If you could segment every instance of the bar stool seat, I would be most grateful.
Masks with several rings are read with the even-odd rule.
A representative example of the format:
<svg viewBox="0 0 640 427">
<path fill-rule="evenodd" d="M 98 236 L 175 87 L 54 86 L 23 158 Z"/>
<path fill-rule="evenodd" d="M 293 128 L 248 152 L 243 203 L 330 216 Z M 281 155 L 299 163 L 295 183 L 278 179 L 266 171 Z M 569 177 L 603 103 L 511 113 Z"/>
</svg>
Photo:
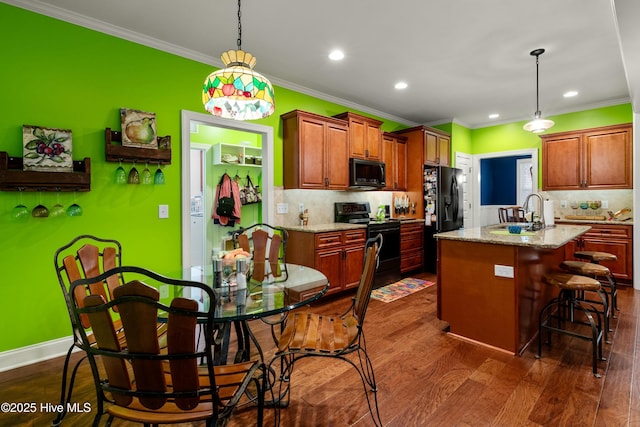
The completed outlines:
<svg viewBox="0 0 640 427">
<path fill-rule="evenodd" d="M 583 259 L 595 264 L 598 264 L 603 261 L 608 261 L 610 262 L 617 261 L 617 256 L 611 253 L 596 251 L 574 251 L 574 257 L 578 259 Z M 610 274 L 607 278 L 608 282 L 607 284 L 603 283 L 603 285 L 609 287 L 611 290 L 611 309 L 615 319 L 615 311 L 619 309 L 617 303 L 617 281 L 614 275 Z"/>
<path fill-rule="evenodd" d="M 596 292 L 600 294 L 607 309 L 606 297 L 602 292 L 600 281 L 585 276 L 566 273 L 549 273 L 542 277 L 543 282 L 560 289 L 559 295 L 542 308 L 539 317 L 538 348 L 537 358 L 542 358 L 542 335 L 544 330 L 548 331 L 547 344 L 551 346 L 551 336 L 554 332 L 590 341 L 592 345 L 592 370 L 595 377 L 600 378 L 597 368 L 597 360 L 607 360 L 603 357 L 602 348 L 603 331 L 602 326 L 602 319 L 598 310 L 590 303 L 576 298 L 576 293 L 582 291 Z M 581 334 L 577 327 L 570 325 L 584 325 L 589 327 L 590 333 Z M 575 311 L 583 312 L 586 321 L 578 321 L 575 317 Z"/>
<path fill-rule="evenodd" d="M 559 265 L 562 269 L 570 273 L 580 275 L 592 277 L 599 281 L 600 278 L 610 280 L 611 274 L 609 269 L 603 265 L 580 261 L 565 260 Z M 610 326 L 610 319 L 614 317 L 612 307 L 613 304 L 612 295 L 606 291 L 606 288 L 602 287 L 602 291 L 605 295 L 607 304 L 605 304 L 601 301 L 596 301 L 585 299 L 585 295 L 584 291 L 580 291 L 577 296 L 578 299 L 594 304 L 602 304 L 603 308 L 602 312 L 604 319 L 604 336 L 605 342 L 609 343 L 608 334 L 611 331 Z"/>
<path fill-rule="evenodd" d="M 583 259 L 587 260 L 591 262 L 598 263 L 602 261 L 616 261 L 618 257 L 614 254 L 604 252 L 592 251 L 574 251 L 574 257 L 579 259 Z"/>
</svg>

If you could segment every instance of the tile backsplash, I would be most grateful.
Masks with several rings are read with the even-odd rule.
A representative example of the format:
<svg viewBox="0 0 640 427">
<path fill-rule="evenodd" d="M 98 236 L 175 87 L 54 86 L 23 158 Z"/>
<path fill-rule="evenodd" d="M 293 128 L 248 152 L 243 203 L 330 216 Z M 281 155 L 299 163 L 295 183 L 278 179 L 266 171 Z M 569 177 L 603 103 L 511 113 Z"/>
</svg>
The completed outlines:
<svg viewBox="0 0 640 427">
<path fill-rule="evenodd" d="M 608 208 L 600 207 L 601 215 L 607 216 L 607 211 L 615 212 L 624 208 L 633 208 L 633 190 L 629 189 L 624 190 L 585 190 L 563 191 L 553 191 L 539 192 L 543 197 L 554 201 L 554 213 L 556 217 L 563 217 L 567 215 L 581 215 L 585 213 L 593 215 L 593 211 L 589 209 L 588 212 L 583 212 L 580 208 L 575 211 L 570 207 L 572 201 L 588 201 L 595 200 L 606 201 L 608 204 Z M 562 208 L 562 201 L 566 201 L 566 208 Z"/>
<path fill-rule="evenodd" d="M 280 187 L 275 189 L 275 204 L 282 203 L 288 203 L 288 214 L 275 214 L 275 222 L 279 225 L 299 225 L 300 222 L 298 208 L 300 203 L 304 203 L 304 208 L 308 210 L 309 218 L 309 224 L 325 224 L 334 222 L 334 203 L 351 201 L 354 202 L 369 201 L 373 215 L 379 205 L 391 205 L 393 192 L 387 191 L 342 191 L 320 190 L 284 190 Z"/>
<path fill-rule="evenodd" d="M 281 187 L 277 187 L 274 192 L 275 204 L 282 203 L 288 203 L 288 214 L 275 214 L 275 225 L 299 225 L 300 221 L 298 209 L 299 204 L 303 203 L 309 214 L 309 224 L 325 224 L 334 222 L 334 203 L 349 201 L 369 201 L 373 215 L 379 205 L 392 205 L 393 192 L 387 191 L 341 191 L 319 190 L 285 190 Z M 615 212 L 624 208 L 633 208 L 633 190 L 577 190 L 573 191 L 540 191 L 544 199 L 554 200 L 554 216 L 561 218 L 567 215 L 582 214 L 580 209 L 576 212 L 570 208 L 572 201 L 582 201 L 599 200 L 608 202 L 608 208 L 600 208 L 600 215 L 607 215 L 607 211 Z M 567 208 L 561 208 L 562 201 L 566 201 Z M 588 214 L 594 215 L 593 211 L 589 210 Z"/>
</svg>

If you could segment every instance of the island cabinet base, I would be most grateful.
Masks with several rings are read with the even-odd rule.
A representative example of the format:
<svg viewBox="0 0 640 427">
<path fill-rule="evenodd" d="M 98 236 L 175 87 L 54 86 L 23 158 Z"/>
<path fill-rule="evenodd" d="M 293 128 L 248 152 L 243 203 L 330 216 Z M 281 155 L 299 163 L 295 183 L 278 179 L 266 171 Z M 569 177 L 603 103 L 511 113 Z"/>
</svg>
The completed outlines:
<svg viewBox="0 0 640 427">
<path fill-rule="evenodd" d="M 451 333 L 517 354 L 521 353 L 538 333 L 538 315 L 543 306 L 558 292 L 541 282 L 541 276 L 547 272 L 559 270 L 559 264 L 565 259 L 564 246 L 554 249 L 505 245 L 442 239 L 438 241 L 438 318 L 449 323 Z"/>
</svg>

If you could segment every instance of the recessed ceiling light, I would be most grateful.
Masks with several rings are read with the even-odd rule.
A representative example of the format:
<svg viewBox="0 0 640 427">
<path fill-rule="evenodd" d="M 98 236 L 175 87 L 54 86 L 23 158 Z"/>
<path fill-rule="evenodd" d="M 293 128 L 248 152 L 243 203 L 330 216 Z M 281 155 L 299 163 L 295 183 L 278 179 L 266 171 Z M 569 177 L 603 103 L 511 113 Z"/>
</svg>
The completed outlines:
<svg viewBox="0 0 640 427">
<path fill-rule="evenodd" d="M 495 119 L 501 116 L 497 113 L 493 113 L 488 116 L 491 119 Z"/>
<path fill-rule="evenodd" d="M 396 83 L 394 87 L 396 88 L 394 89 L 406 89 L 408 86 L 409 85 L 405 82 L 401 82 L 403 81 Z"/>
<path fill-rule="evenodd" d="M 578 92 L 573 90 L 572 91 L 568 91 L 562 95 L 566 98 L 574 97 L 578 95 Z"/>
<path fill-rule="evenodd" d="M 329 59 L 336 61 L 342 60 L 344 58 L 344 54 L 342 51 L 338 50 L 333 50 L 329 55 Z"/>
</svg>

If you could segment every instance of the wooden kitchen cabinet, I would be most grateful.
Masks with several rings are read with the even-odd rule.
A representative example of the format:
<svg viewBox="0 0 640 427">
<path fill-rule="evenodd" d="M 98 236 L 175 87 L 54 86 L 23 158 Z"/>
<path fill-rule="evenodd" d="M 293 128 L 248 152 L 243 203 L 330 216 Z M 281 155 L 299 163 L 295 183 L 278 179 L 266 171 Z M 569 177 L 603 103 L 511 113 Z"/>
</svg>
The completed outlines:
<svg viewBox="0 0 640 427">
<path fill-rule="evenodd" d="M 426 165 L 433 165 L 450 166 L 451 154 L 450 156 L 451 144 L 451 138 L 449 134 L 440 130 L 421 125 L 411 128 L 401 130 L 393 133 L 402 135 L 412 139 L 417 139 L 422 145 L 423 154 L 422 157 L 422 163 Z"/>
<path fill-rule="evenodd" d="M 317 269 L 327 276 L 330 286 L 327 295 L 358 287 L 363 267 L 365 250 L 366 228 L 359 228 L 350 230 L 312 233 L 306 231 L 288 230 L 289 236 L 286 255 L 286 261 L 292 263 L 306 266 Z"/>
<path fill-rule="evenodd" d="M 395 134 L 384 132 L 382 135 L 382 160 L 386 166 L 386 185 L 385 190 L 405 191 L 407 187 L 407 174 L 406 170 L 407 158 L 407 149 L 406 138 Z"/>
<path fill-rule="evenodd" d="M 349 157 L 370 160 L 382 161 L 382 149 L 381 126 L 383 122 L 370 118 L 349 112 L 346 112 L 332 117 L 348 121 L 349 131 Z"/>
<path fill-rule="evenodd" d="M 400 238 L 401 274 L 415 270 L 422 270 L 424 257 L 424 222 L 409 222 L 407 223 L 401 223 L 400 230 Z"/>
<path fill-rule="evenodd" d="M 543 190 L 549 191 L 558 190 L 603 189 L 619 189 L 632 188 L 632 124 L 624 124 L 583 130 L 550 134 L 541 136 L 542 142 L 542 154 Z"/>
<path fill-rule="evenodd" d="M 566 245 L 566 252 L 565 254 L 567 259 L 577 259 L 572 256 L 575 251 L 597 251 L 611 253 L 617 256 L 617 261 L 613 262 L 602 262 L 601 264 L 609 268 L 616 278 L 623 283 L 632 281 L 633 277 L 633 227 L 629 225 L 606 224 L 588 224 L 592 228 L 584 234 Z"/>
<path fill-rule="evenodd" d="M 321 189 L 346 190 L 349 186 L 349 142 L 348 135 L 349 129 L 346 121 L 301 111 L 295 110 L 281 116 L 283 124 L 283 181 L 285 189 Z"/>
</svg>

